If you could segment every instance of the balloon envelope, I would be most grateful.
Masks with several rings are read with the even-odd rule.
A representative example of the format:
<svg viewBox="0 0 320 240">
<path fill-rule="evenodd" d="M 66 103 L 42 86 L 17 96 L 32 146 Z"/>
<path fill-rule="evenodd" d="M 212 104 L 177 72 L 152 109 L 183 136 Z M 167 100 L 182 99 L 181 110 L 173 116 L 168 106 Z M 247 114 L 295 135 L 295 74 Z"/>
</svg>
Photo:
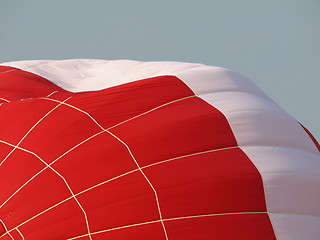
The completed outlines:
<svg viewBox="0 0 320 240">
<path fill-rule="evenodd" d="M 316 239 L 320 234 L 320 168 L 319 145 L 309 132 L 275 103 L 249 80 L 231 70 L 199 64 L 172 62 L 141 62 L 125 60 L 110 61 L 98 60 L 64 60 L 60 61 L 28 61 L 5 63 L 0 66 L 0 239 L 74 239 L 85 240 L 113 239 L 193 240 L 232 239 L 254 240 L 280 239 L 287 240 Z"/>
</svg>

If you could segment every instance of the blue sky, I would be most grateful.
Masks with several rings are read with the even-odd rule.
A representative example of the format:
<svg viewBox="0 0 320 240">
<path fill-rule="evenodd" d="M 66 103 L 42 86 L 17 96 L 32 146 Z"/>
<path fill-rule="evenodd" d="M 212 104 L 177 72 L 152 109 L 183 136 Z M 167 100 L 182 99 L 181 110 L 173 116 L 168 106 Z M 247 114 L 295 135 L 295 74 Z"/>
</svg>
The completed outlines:
<svg viewBox="0 0 320 240">
<path fill-rule="evenodd" d="M 85 0 L 0 0 L 0 62 L 20 60 L 45 59 L 93 58 L 102 59 L 128 59 L 149 61 L 160 60 L 195 62 L 225 67 L 235 70 L 251 79 L 282 107 L 310 130 L 319 141 L 320 137 L 320 81 L 319 77 L 320 61 L 320 2 L 316 0 L 199 0 Z"/>
</svg>

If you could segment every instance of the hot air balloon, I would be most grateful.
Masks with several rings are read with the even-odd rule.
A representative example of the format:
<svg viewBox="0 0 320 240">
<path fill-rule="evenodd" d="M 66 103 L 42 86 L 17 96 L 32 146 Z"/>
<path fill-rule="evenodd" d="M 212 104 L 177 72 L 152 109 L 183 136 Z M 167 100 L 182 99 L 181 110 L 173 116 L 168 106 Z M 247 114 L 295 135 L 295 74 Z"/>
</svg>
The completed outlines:
<svg viewBox="0 0 320 240">
<path fill-rule="evenodd" d="M 5 63 L 0 66 L 0 240 L 41 240 L 45 239 L 112 240 L 128 239 L 151 240 L 252 240 L 317 240 L 320 235 L 320 169 L 319 145 L 309 132 L 297 121 L 288 114 L 248 79 L 231 70 L 199 64 L 175 62 L 142 62 L 126 60 L 85 60 L 76 59 L 53 61 L 22 61 Z"/>
</svg>

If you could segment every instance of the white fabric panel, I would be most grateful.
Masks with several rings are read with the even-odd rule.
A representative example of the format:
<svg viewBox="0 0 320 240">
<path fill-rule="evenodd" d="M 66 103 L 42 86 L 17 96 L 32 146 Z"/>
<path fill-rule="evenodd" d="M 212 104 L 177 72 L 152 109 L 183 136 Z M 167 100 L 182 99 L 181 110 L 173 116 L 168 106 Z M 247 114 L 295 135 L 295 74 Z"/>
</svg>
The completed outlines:
<svg viewBox="0 0 320 240">
<path fill-rule="evenodd" d="M 102 89 L 141 79 L 157 76 L 166 75 L 174 75 L 184 80 L 198 95 L 210 92 L 233 91 L 238 91 L 251 92 L 262 96 L 267 97 L 260 89 L 247 79 L 236 72 L 223 68 L 194 63 L 172 62 L 162 61 L 164 62 L 144 62 L 128 60 L 111 60 L 79 59 L 73 59 L 69 60 L 56 60 L 58 61 L 46 60 L 19 61 L 4 63 L 0 65 L 11 66 L 34 73 L 47 79 L 69 91 L 77 92 Z"/>
<path fill-rule="evenodd" d="M 261 96 L 268 98 L 268 96 L 262 91 L 252 82 L 243 76 L 231 70 L 219 67 L 209 66 L 205 66 L 201 67 L 188 69 L 182 72 L 175 74 L 177 76 L 181 79 L 199 96 L 207 93 L 222 92 L 230 92 L 234 91 L 239 92 L 246 92 Z"/>
<path fill-rule="evenodd" d="M 271 145 L 284 146 L 301 149 L 312 152 L 317 153 L 318 151 L 316 147 L 310 138 L 296 120 L 286 113 L 277 105 L 267 98 L 261 97 L 253 94 L 240 92 L 220 92 L 201 95 L 201 98 L 220 110 L 227 118 L 237 140 L 239 146 L 256 145 Z"/>
<path fill-rule="evenodd" d="M 269 214 L 277 239 L 280 240 L 320 240 L 320 216 L 310 216 L 290 214 L 280 213 L 271 213 Z"/>
<path fill-rule="evenodd" d="M 232 128 L 238 143 L 240 146 L 249 145 L 276 145 L 300 148 L 312 152 L 318 153 L 318 150 L 310 138 L 302 128 L 298 122 L 289 115 L 254 84 L 250 80 L 235 72 L 227 69 L 207 66 L 204 66 L 183 71 L 175 75 L 186 83 L 196 94 L 209 103 L 220 110 L 227 118 Z"/>
<path fill-rule="evenodd" d="M 288 213 L 320 216 L 320 158 L 319 154 L 315 154 L 300 150 L 286 147 L 244 146 L 245 147 L 240 147 L 252 161 L 259 171 L 263 180 L 267 205 L 268 212 L 275 213 Z"/>
<path fill-rule="evenodd" d="M 0 65 L 10 66 L 31 72 L 47 79 L 59 86 L 65 89 L 73 92 L 77 92 L 94 90 L 98 90 L 150 77 L 173 74 L 179 72 L 192 68 L 197 68 L 202 67 L 205 65 L 192 63 L 172 62 L 143 62 L 128 60 L 111 60 L 75 59 L 71 60 L 64 60 L 52 61 L 44 60 L 22 61 L 3 63 Z"/>
</svg>

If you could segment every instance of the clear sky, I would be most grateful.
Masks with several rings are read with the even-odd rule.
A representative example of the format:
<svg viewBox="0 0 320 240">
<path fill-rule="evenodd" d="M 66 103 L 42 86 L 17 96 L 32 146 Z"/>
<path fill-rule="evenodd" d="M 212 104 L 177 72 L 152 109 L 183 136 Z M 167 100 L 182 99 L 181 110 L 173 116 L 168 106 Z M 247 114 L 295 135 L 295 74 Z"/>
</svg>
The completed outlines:
<svg viewBox="0 0 320 240">
<path fill-rule="evenodd" d="M 225 67 L 238 71 L 252 80 L 282 107 L 310 130 L 319 141 L 320 137 L 320 0 L 314 0 L 116 0 L 0 0 L 0 62 L 20 60 L 45 59 L 93 58 L 102 59 L 128 59 L 149 61 L 160 60 L 195 62 Z"/>
</svg>

